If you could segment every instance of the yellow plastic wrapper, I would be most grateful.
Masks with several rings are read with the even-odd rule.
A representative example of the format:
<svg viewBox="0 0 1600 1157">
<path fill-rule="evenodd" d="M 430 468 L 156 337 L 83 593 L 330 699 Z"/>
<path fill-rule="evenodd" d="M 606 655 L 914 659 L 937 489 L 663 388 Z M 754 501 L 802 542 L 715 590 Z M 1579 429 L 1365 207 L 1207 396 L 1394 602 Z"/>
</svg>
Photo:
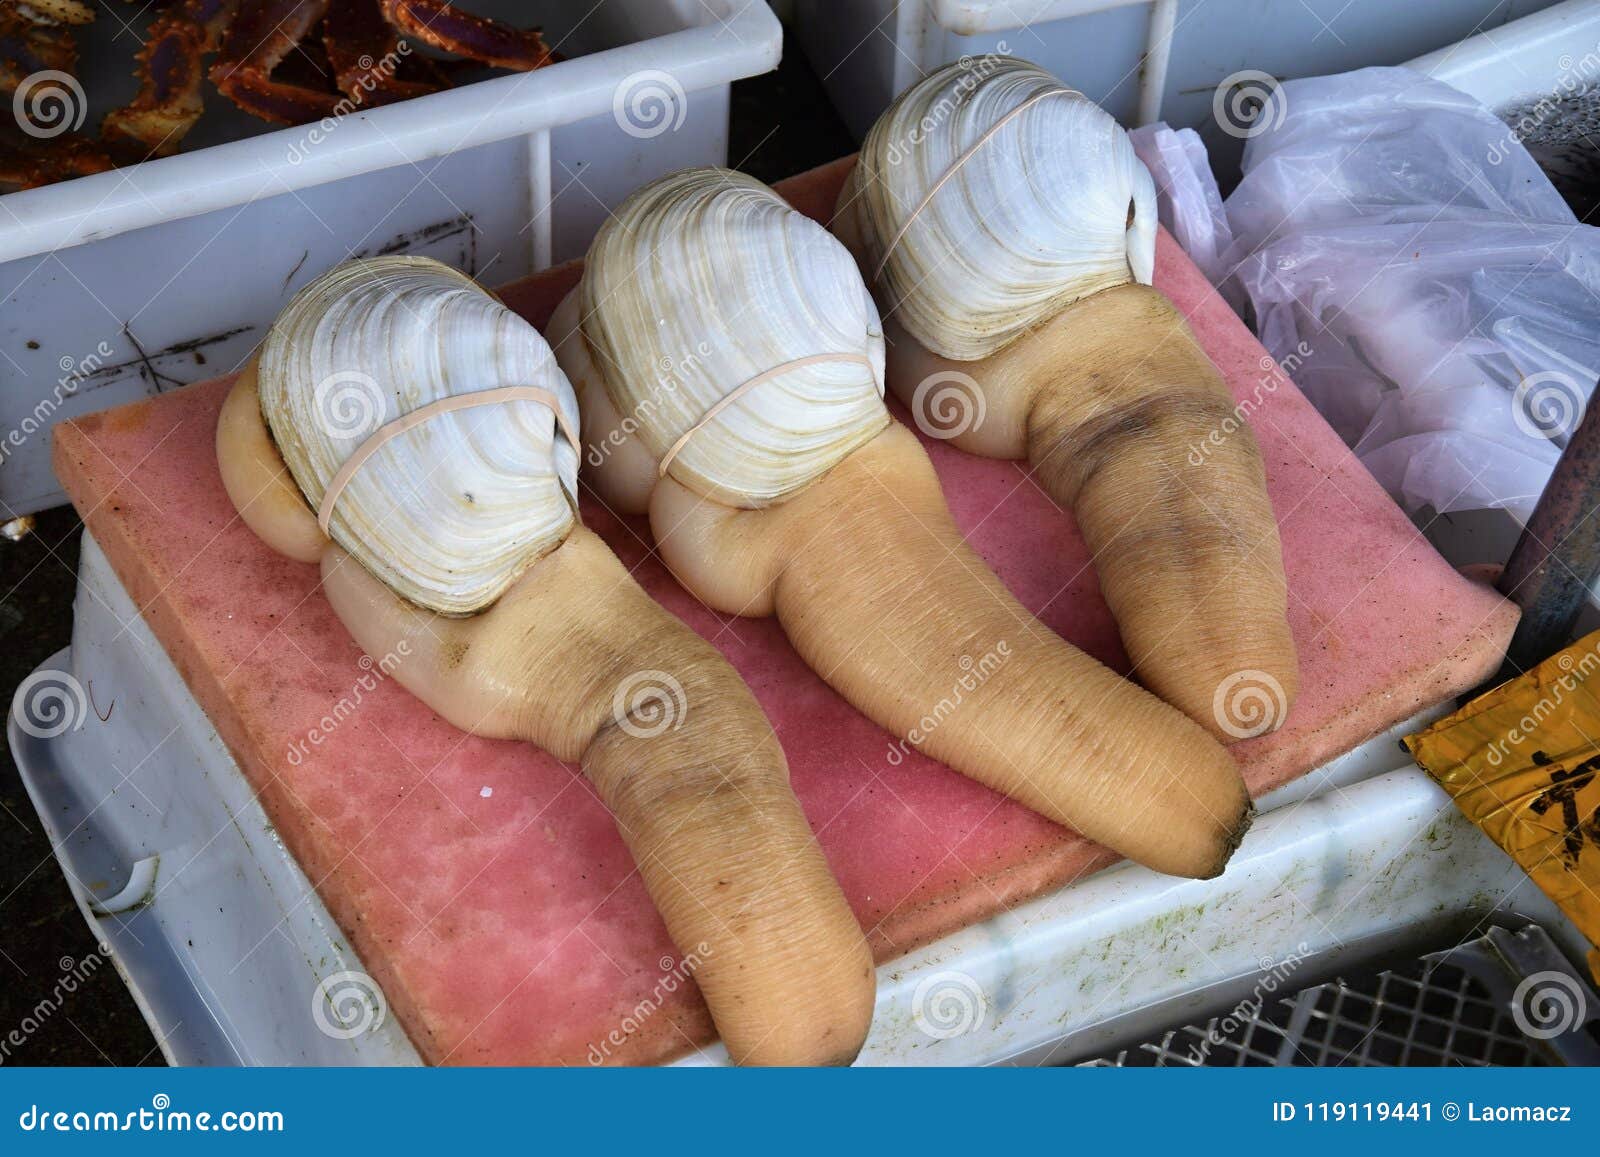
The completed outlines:
<svg viewBox="0 0 1600 1157">
<path fill-rule="evenodd" d="M 1600 944 L 1600 738 L 1600 631 L 1576 642 L 1527 673 L 1488 692 L 1426 730 L 1403 740 L 1418 764 L 1443 786 L 1466 816 L 1506 851 L 1594 944 Z M 1589 966 L 1600 980 L 1600 954 L 1590 953 Z"/>
</svg>

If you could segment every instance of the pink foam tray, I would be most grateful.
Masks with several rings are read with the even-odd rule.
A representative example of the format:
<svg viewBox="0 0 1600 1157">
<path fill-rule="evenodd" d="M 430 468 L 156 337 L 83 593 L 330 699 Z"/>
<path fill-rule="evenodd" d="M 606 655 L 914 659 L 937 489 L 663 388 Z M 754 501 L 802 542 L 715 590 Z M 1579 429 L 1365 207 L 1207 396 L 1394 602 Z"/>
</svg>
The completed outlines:
<svg viewBox="0 0 1600 1157">
<path fill-rule="evenodd" d="M 239 522 L 219 482 L 213 446 L 215 418 L 231 379 L 224 377 L 64 424 L 55 430 L 55 468 L 94 536 L 254 787 L 272 820 L 429 1063 L 580 1063 L 657 987 L 674 950 L 605 809 L 575 770 L 526 745 L 472 738 L 444 722 L 390 680 L 362 697 L 360 709 L 313 746 L 306 735 L 367 672 L 360 653 L 320 593 L 316 568 L 276 557 Z M 1517 616 L 1511 604 L 1457 574 L 1434 552 L 1166 235 L 1159 239 L 1156 282 L 1183 311 L 1239 398 L 1261 397 L 1253 416 L 1281 529 L 1301 668 L 1301 695 L 1283 730 L 1233 747 L 1255 793 L 1281 784 L 1493 672 Z M 590 501 L 582 512 L 654 597 L 720 648 L 754 690 L 783 741 L 797 791 L 833 869 L 882 961 L 1109 864 L 1106 851 L 921 756 L 890 759 L 891 737 L 853 710 L 800 662 L 773 620 L 723 619 L 688 597 L 651 553 L 646 526 L 617 520 Z M 1109 664 L 1127 663 L 1073 518 L 1055 507 L 1017 464 L 983 460 L 928 442 L 956 519 L 984 559 L 1045 624 Z M 609 1057 L 627 1063 L 657 1062 L 713 1038 L 713 1027 L 693 986 L 680 986 Z M 580 273 L 572 263 L 502 289 L 506 303 L 540 326 Z M 804 213 L 826 220 L 850 160 L 794 177 L 779 188 Z"/>
</svg>

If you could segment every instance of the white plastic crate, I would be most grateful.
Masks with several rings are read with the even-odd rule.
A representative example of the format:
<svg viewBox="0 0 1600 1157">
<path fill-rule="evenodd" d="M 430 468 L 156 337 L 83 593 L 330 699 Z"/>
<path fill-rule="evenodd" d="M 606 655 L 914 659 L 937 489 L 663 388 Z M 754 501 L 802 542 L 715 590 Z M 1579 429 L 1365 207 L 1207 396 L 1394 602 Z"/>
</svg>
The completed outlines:
<svg viewBox="0 0 1600 1157">
<path fill-rule="evenodd" d="M 39 704 L 58 691 L 65 714 L 35 716 L 51 726 L 23 728 L 12 711 L 7 735 L 23 781 L 91 935 L 122 976 L 168 1063 L 202 1065 L 417 1064 L 418 1056 L 298 864 L 282 844 L 250 785 L 90 536 L 83 536 L 72 646 L 41 665 L 23 691 Z"/>
<path fill-rule="evenodd" d="M 1408 66 L 1469 94 L 1490 110 L 1501 113 L 1530 101 L 1594 88 L 1600 81 L 1600 4 L 1592 0 L 1568 0 L 1502 29 L 1485 32 L 1410 61 Z"/>
<path fill-rule="evenodd" d="M 950 936 L 879 969 L 879 1005 L 861 1064 L 1033 1063 L 1089 1054 L 1112 1040 L 1247 990 L 1262 960 L 1304 940 L 1306 958 L 1323 970 L 1477 914 L 1522 884 L 1516 908 L 1575 947 L 1577 932 L 1417 769 L 1402 770 L 1396 737 L 1423 721 L 1421 715 L 1260 801 L 1264 811 L 1224 876 L 1214 881 L 1179 881 L 1127 863 Z M 8 740 L 79 908 L 128 985 L 170 1064 L 417 1064 L 417 1057 L 376 987 L 264 814 L 253 791 L 90 536 L 84 537 L 72 648 L 41 666 L 36 680 L 84 696 L 49 734 L 28 733 L 11 717 Z M 715 1045 L 683 1063 L 725 1063 L 725 1052 Z"/>
<path fill-rule="evenodd" d="M 747 0 L 607 0 L 579 5 L 551 2 L 468 4 L 472 9 L 543 29 L 565 60 L 532 73 L 503 76 L 342 118 L 327 128 L 301 127 L 268 131 L 237 116 L 236 125 L 259 135 L 204 147 L 206 133 L 196 133 L 193 151 L 0 198 L 0 520 L 65 501 L 49 467 L 48 425 L 215 375 L 243 360 L 291 293 L 332 265 L 357 253 L 402 252 L 431 255 L 497 285 L 582 253 L 609 209 L 645 181 L 682 166 L 725 163 L 730 82 L 775 68 L 781 54 L 782 28 L 766 4 Z M 109 101 L 93 96 L 82 127 L 92 130 Z M 103 57 L 104 45 L 84 47 L 85 66 Z M 125 43 L 117 70 L 130 69 Z M 101 93 L 98 72 L 84 87 Z"/>
<path fill-rule="evenodd" d="M 1306 982 L 1370 956 L 1510 913 L 1541 923 L 1574 960 L 1585 950 L 1579 933 L 1396 747 L 1397 736 L 1450 709 L 1443 703 L 1260 801 L 1263 811 L 1225 875 L 1215 881 L 1178 881 L 1126 863 L 964 930 L 879 968 L 878 1006 L 862 1064 L 1046 1063 L 1090 1056 L 1121 1040 L 1250 995 L 1262 975 L 1295 951 L 1297 981 Z M 10 725 L 11 748 L 85 918 L 107 946 L 172 1062 L 414 1064 L 416 1055 L 392 1021 L 347 1037 L 318 1030 L 311 1008 L 321 985 L 342 993 L 340 977 L 363 971 L 291 856 L 271 831 L 244 778 L 91 539 L 85 537 L 73 647 L 40 668 L 94 680 L 95 711 L 80 728 L 41 739 Z M 1481 521 L 1437 520 L 1429 537 L 1457 565 L 1503 558 L 1517 532 L 1512 519 L 1486 511 Z M 1493 35 L 1502 53 L 1494 68 L 1537 72 L 1537 60 L 1565 55 L 1546 36 L 1547 21 L 1526 21 Z M 1594 47 L 1588 22 L 1568 23 L 1566 51 L 1579 57 Z M 144 903 L 110 915 L 97 915 L 94 905 L 118 894 Z M 239 929 L 281 924 L 284 935 L 241 942 Z M 1600 608 L 1591 603 L 1578 632 L 1600 626 Z M 721 1063 L 720 1045 L 685 1063 Z M 181 808 L 154 806 L 140 796 L 183 801 Z M 116 698 L 115 724 L 95 718 Z M 236 918 L 212 919 L 220 901 Z M 159 758 L 142 758 L 158 740 Z"/>
<path fill-rule="evenodd" d="M 894 96 L 928 71 L 966 56 L 1003 51 L 1038 63 L 1099 103 L 1129 127 L 1162 119 L 1174 126 L 1200 126 L 1211 116 L 1212 96 L 1224 79 L 1243 70 L 1259 70 L 1281 79 L 1327 74 L 1370 65 L 1401 63 L 1428 51 L 1549 6 L 1552 0 L 1226 0 L 855 0 L 795 0 L 796 34 L 847 124 L 859 139 Z"/>
<path fill-rule="evenodd" d="M 1507 858 L 1398 750 L 1397 738 L 1447 709 L 1442 704 L 1262 799 L 1260 816 L 1225 875 L 1213 881 L 1180 880 L 1127 863 L 968 928 L 880 968 L 878 1006 L 861 1064 L 1044 1063 L 1091 1055 L 1113 1042 L 1245 995 L 1268 961 L 1294 949 L 1307 978 L 1484 918 L 1496 907 L 1540 923 L 1579 959 L 1582 937 Z M 8 736 L 23 779 L 84 917 L 132 991 L 170 1064 L 416 1064 L 417 1058 L 374 983 L 269 823 L 246 780 L 91 538 L 84 537 L 73 646 L 39 668 L 42 684 L 85 691 L 57 734 L 29 734 L 12 717 Z M 682 1063 L 725 1063 L 725 1052 L 716 1045 Z M 331 1014 L 328 999 L 348 1003 Z"/>
</svg>

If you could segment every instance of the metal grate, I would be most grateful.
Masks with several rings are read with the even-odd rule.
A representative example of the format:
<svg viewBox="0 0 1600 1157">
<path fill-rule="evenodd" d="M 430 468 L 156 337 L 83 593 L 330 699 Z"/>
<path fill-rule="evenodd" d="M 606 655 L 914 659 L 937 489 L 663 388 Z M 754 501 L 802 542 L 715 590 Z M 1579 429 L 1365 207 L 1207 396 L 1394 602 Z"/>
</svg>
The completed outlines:
<svg viewBox="0 0 1600 1157">
<path fill-rule="evenodd" d="M 1202 1023 L 1182 1025 L 1085 1064 L 1116 1067 L 1531 1066 L 1592 1062 L 1600 1052 L 1594 1026 L 1600 1019 L 1600 998 L 1573 972 L 1541 929 L 1530 927 L 1514 934 L 1496 928 L 1487 936 L 1394 968 L 1329 981 L 1271 1001 L 1245 1002 Z M 1564 1031 L 1547 1035 L 1543 1013 L 1517 1007 L 1529 999 L 1529 981 L 1559 973 L 1559 991 L 1576 995 L 1563 1006 Z"/>
</svg>

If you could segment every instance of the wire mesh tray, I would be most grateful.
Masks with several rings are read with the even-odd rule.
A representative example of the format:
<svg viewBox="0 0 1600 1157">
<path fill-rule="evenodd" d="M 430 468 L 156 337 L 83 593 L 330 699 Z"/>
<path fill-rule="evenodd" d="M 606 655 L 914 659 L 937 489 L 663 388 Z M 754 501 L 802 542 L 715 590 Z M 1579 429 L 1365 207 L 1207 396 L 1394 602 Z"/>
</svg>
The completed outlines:
<svg viewBox="0 0 1600 1157">
<path fill-rule="evenodd" d="M 1275 973 L 1266 972 L 1251 997 L 1203 1022 L 1184 1024 L 1081 1064 L 1114 1067 L 1531 1066 L 1600 1064 L 1600 996 L 1567 962 L 1543 928 L 1529 924 L 1515 931 L 1497 927 L 1480 937 L 1391 967 L 1343 976 L 1284 995 L 1262 990 Z"/>
</svg>

